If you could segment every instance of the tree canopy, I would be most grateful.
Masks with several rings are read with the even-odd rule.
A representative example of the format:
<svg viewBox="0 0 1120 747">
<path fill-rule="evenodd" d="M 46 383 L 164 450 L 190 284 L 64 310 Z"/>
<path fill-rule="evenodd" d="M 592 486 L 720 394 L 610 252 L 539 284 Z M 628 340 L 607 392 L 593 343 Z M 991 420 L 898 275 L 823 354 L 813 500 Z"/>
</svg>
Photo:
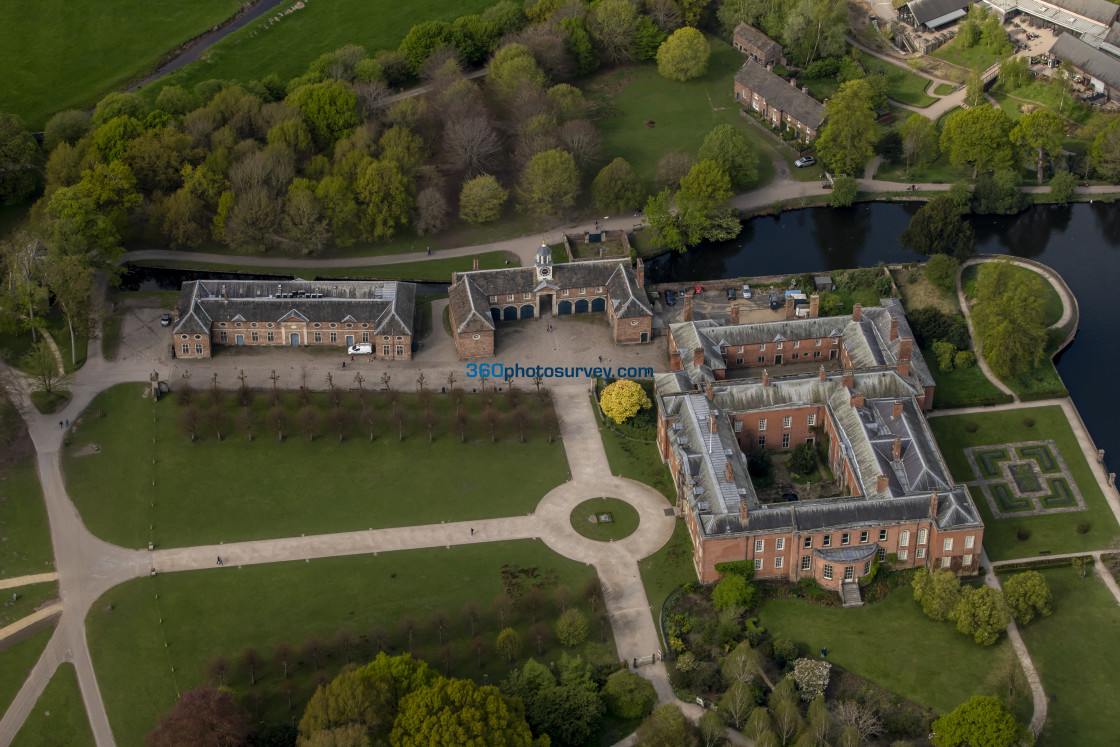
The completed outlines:
<svg viewBox="0 0 1120 747">
<path fill-rule="evenodd" d="M 1043 320 L 1043 307 L 1045 296 L 1045 280 L 1035 272 L 1017 272 L 1012 264 L 1005 260 L 983 263 L 978 273 L 975 291 L 976 303 L 972 311 L 973 325 L 980 340 L 982 352 L 993 372 L 1000 377 L 1016 376 L 1036 368 L 1043 358 L 1047 338 Z"/>
<path fill-rule="evenodd" d="M 641 204 L 643 192 L 637 172 L 624 158 L 617 157 L 601 170 L 595 178 L 592 185 L 592 196 L 598 210 L 607 214 L 617 213 L 636 209 Z"/>
<path fill-rule="evenodd" d="M 711 50 L 709 43 L 700 30 L 687 26 L 673 32 L 658 48 L 656 55 L 659 74 L 666 78 L 683 82 L 701 76 L 706 72 Z"/>
<path fill-rule="evenodd" d="M 955 112 L 948 117 L 943 127 L 940 142 L 941 151 L 948 153 L 950 161 L 955 166 L 969 166 L 973 168 L 973 179 L 981 172 L 1010 167 L 1015 161 L 1015 152 L 1010 136 L 1013 124 L 1008 116 L 1001 109 L 984 104 Z"/>
<path fill-rule="evenodd" d="M 825 162 L 838 174 L 859 175 L 867 161 L 874 153 L 874 146 L 880 136 L 875 120 L 875 113 L 871 106 L 872 93 L 870 84 L 864 79 L 844 82 L 826 106 L 827 118 L 818 140 L 818 151 Z"/>
<path fill-rule="evenodd" d="M 439 678 L 403 697 L 398 704 L 399 709 L 389 740 L 392 747 L 427 747 L 434 744 L 485 744 L 500 747 L 528 747 L 534 743 L 521 701 L 504 695 L 494 686 L 479 686 L 471 680 Z"/>
<path fill-rule="evenodd" d="M 177 747 L 188 744 L 200 747 L 241 747 L 248 744 L 251 730 L 248 713 L 236 703 L 230 691 L 206 687 L 184 691 L 170 712 L 161 717 L 155 729 L 145 737 L 145 744 L 149 747 Z"/>
<path fill-rule="evenodd" d="M 934 721 L 932 725 L 932 742 L 937 747 L 1012 747 L 1023 742 L 1027 735 L 1024 728 L 1017 723 L 1011 713 L 1005 708 L 997 697 L 975 695 L 944 716 Z M 1033 739 L 1027 739 L 1027 743 L 1033 743 Z"/>
<path fill-rule="evenodd" d="M 758 179 L 758 156 L 745 136 L 733 124 L 723 124 L 715 127 L 706 136 L 698 153 L 699 161 L 709 160 L 714 162 L 728 175 L 732 190 L 739 191 L 745 190 Z"/>
<path fill-rule="evenodd" d="M 956 203 L 948 196 L 940 196 L 934 198 L 919 209 L 899 238 L 900 244 L 905 248 L 924 254 L 931 255 L 944 254 L 959 258 L 965 258 L 973 253 L 975 245 L 975 236 L 971 225 L 964 220 Z"/>
<path fill-rule="evenodd" d="M 1058 115 L 1047 109 L 1037 109 L 1022 117 L 1010 131 L 1009 136 L 1012 142 L 1020 147 L 1032 149 L 1037 154 L 1037 177 L 1039 186 L 1043 185 L 1044 171 L 1047 156 L 1060 151 L 1065 134 L 1065 123 Z"/>
<path fill-rule="evenodd" d="M 622 423 L 633 417 L 640 411 L 651 407 L 652 403 L 642 387 L 638 382 L 628 379 L 620 379 L 605 387 L 600 398 L 600 406 L 604 413 L 616 423 Z"/>
<path fill-rule="evenodd" d="M 1052 612 L 1052 594 L 1045 578 L 1038 571 L 1026 571 L 1010 576 L 1003 584 L 1004 598 L 1010 612 L 1018 623 L 1027 624 L 1037 616 L 1049 616 Z"/>
</svg>

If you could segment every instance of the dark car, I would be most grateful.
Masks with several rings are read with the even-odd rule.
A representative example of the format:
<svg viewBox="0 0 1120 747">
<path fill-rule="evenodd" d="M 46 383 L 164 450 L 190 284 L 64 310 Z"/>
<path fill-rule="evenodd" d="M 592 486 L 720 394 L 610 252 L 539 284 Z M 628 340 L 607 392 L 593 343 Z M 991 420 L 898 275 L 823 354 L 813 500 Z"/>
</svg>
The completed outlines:
<svg viewBox="0 0 1120 747">
<path fill-rule="evenodd" d="M 736 292 L 734 288 L 727 288 L 727 296 L 728 300 L 736 300 Z"/>
<path fill-rule="evenodd" d="M 672 290 L 666 290 L 664 293 L 664 299 L 666 306 L 674 306 L 676 303 L 676 293 Z"/>
<path fill-rule="evenodd" d="M 172 317 L 170 313 L 163 313 L 160 319 L 160 322 L 162 326 L 166 327 L 170 326 L 172 321 Z"/>
<path fill-rule="evenodd" d="M 769 306 L 771 310 L 777 310 L 781 305 L 779 301 L 777 293 L 772 290 L 769 295 Z"/>
</svg>

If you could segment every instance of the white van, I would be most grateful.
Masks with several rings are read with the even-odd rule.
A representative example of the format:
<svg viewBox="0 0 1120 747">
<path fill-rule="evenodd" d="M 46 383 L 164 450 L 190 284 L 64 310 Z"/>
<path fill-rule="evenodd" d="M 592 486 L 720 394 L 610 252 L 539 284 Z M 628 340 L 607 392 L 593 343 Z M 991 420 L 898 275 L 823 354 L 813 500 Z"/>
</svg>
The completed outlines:
<svg viewBox="0 0 1120 747">
<path fill-rule="evenodd" d="M 373 354 L 373 348 L 371 343 L 359 343 L 348 348 L 348 354 L 353 355 L 358 355 Z"/>
</svg>

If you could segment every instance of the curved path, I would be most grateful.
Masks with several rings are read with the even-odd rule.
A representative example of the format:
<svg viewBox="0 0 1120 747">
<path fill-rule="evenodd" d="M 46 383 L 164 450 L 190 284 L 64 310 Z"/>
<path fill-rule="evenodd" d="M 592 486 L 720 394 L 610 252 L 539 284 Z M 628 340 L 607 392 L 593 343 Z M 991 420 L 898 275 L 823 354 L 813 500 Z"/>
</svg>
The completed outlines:
<svg viewBox="0 0 1120 747">
<path fill-rule="evenodd" d="M 553 393 L 572 478 L 543 497 L 536 511 L 529 516 L 161 550 L 153 552 L 119 548 L 89 534 L 66 493 L 59 454 L 65 432 L 56 426 L 60 417 L 75 421 L 97 392 L 116 383 L 147 380 L 149 371 L 136 365 L 109 365 L 101 358 L 99 346 L 92 346 L 88 362 L 75 378 L 71 401 L 62 412 L 42 416 L 30 407 L 25 380 L 9 368 L 6 372 L 17 384 L 13 389 L 37 450 L 38 470 L 49 518 L 61 599 L 61 615 L 57 629 L 0 723 L 0 746 L 10 744 L 61 662 L 73 662 L 96 743 L 101 747 L 115 744 L 86 641 L 85 619 L 91 606 L 110 588 L 131 579 L 158 573 L 205 569 L 220 572 L 213 562 L 218 555 L 230 566 L 538 537 L 561 555 L 596 566 L 619 655 L 624 661 L 649 656 L 661 648 L 637 562 L 663 546 L 672 535 L 675 519 L 667 501 L 659 492 L 644 484 L 612 476 L 588 397 L 587 385 L 556 387 Z M 577 504 L 600 495 L 624 500 L 638 510 L 640 521 L 635 533 L 619 542 L 603 543 L 582 538 L 570 525 L 570 512 Z M 663 664 L 659 662 L 636 670 L 652 682 L 661 701 L 677 703 L 694 720 L 703 712 L 697 706 L 676 701 Z"/>
</svg>

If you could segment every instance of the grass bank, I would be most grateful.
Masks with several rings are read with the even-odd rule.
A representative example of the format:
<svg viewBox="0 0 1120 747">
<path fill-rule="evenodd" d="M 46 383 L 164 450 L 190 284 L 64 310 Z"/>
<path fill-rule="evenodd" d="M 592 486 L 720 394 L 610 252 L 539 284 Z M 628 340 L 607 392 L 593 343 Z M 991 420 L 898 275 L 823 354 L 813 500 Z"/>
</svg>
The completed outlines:
<svg viewBox="0 0 1120 747">
<path fill-rule="evenodd" d="M 12 743 L 13 747 L 93 747 L 95 743 L 78 683 L 74 665 L 69 662 L 62 662 L 57 669 Z"/>
<path fill-rule="evenodd" d="M 0 535 L 5 536 L 4 551 L 0 555 L 0 577 L 7 578 L 53 571 L 53 555 L 47 515 L 38 478 L 36 462 L 34 456 L 28 456 L 0 470 Z"/>
<path fill-rule="evenodd" d="M 25 682 L 28 674 L 42 654 L 56 628 L 52 625 L 44 629 L 0 652 L 0 713 L 5 712 Z"/>
</svg>

